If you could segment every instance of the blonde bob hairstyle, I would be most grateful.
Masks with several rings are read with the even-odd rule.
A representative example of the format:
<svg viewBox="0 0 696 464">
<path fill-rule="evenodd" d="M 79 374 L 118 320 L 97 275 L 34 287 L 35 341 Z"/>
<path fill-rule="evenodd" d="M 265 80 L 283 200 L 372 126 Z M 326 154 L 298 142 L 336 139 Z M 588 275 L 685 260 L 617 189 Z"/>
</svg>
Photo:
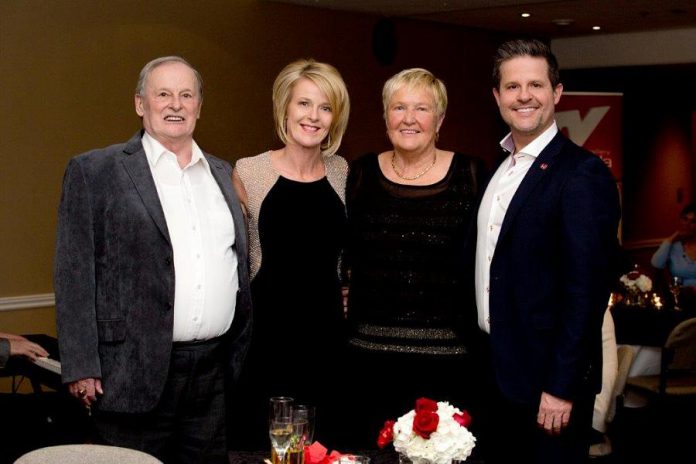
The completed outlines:
<svg viewBox="0 0 696 464">
<path fill-rule="evenodd" d="M 333 66 L 310 59 L 302 59 L 289 64 L 281 71 L 274 82 L 272 95 L 274 110 L 274 119 L 277 133 L 283 144 L 287 144 L 288 138 L 286 121 L 287 111 L 292 95 L 292 91 L 295 85 L 300 79 L 305 78 L 312 82 L 327 96 L 333 116 L 327 136 L 321 144 L 322 155 L 332 155 L 336 153 L 340 145 L 347 126 L 350 107 L 348 92 L 345 84 L 339 72 Z"/>
<path fill-rule="evenodd" d="M 382 93 L 384 115 L 385 121 L 387 118 L 388 107 L 391 99 L 396 92 L 405 86 L 409 91 L 418 88 L 424 88 L 431 91 L 435 105 L 435 111 L 438 118 L 444 117 L 448 102 L 446 87 L 442 81 L 434 76 L 430 71 L 422 68 L 411 68 L 402 71 L 391 77 L 384 85 Z"/>
</svg>

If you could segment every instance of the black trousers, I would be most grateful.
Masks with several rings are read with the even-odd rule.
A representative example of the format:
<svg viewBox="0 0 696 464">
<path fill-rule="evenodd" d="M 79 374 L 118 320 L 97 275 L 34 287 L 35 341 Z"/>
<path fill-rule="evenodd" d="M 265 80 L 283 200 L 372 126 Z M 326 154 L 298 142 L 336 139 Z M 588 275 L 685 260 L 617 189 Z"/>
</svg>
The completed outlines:
<svg viewBox="0 0 696 464">
<path fill-rule="evenodd" d="M 213 463 L 227 463 L 225 436 L 225 409 L 224 384 L 223 343 L 218 338 L 209 341 L 188 343 L 174 343 L 167 382 L 159 402 L 153 411 L 141 414 L 102 412 L 97 410 L 94 417 L 97 431 L 102 441 L 107 444 L 140 450 L 155 456 L 166 464 Z"/>
<path fill-rule="evenodd" d="M 568 426 L 559 436 L 550 436 L 537 426 L 538 402 L 531 404 L 523 404 L 512 401 L 502 395 L 496 383 L 490 359 L 490 343 L 483 351 L 481 361 L 487 361 L 482 369 L 484 382 L 488 385 L 482 388 L 486 393 L 483 397 L 485 402 L 483 407 L 481 436 L 477 436 L 477 448 L 487 464 L 508 464 L 518 462 L 541 464 L 586 464 L 591 437 L 592 418 L 595 394 L 589 391 L 574 401 Z M 488 344 L 490 339 L 486 337 Z"/>
</svg>

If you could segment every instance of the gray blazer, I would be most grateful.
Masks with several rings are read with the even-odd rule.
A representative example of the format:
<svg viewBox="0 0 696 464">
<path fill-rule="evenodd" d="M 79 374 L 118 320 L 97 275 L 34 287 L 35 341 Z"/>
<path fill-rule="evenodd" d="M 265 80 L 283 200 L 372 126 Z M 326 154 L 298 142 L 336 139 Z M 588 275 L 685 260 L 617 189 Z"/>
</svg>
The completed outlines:
<svg viewBox="0 0 696 464">
<path fill-rule="evenodd" d="M 64 383 L 92 377 L 102 379 L 104 394 L 96 404 L 101 410 L 132 413 L 150 411 L 157 404 L 166 381 L 172 344 L 175 273 L 172 247 L 165 218 L 142 144 L 140 131 L 126 143 L 86 152 L 71 159 L 66 169 L 59 211 L 54 282 L 55 287 L 58 337 Z M 249 285 L 247 236 L 245 222 L 238 199 L 231 184 L 231 164 L 205 153 L 213 174 L 230 208 L 236 231 L 235 249 L 238 257 L 239 292 L 233 325 L 225 336 L 229 357 L 227 379 L 236 380 L 246 353 L 251 333 L 251 305 Z"/>
</svg>

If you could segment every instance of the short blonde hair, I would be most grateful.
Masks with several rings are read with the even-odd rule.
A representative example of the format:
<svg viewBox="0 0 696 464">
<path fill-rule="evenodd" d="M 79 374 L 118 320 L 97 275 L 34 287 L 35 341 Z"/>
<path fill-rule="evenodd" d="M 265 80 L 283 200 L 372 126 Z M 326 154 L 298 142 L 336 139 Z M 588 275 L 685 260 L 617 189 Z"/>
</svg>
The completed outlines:
<svg viewBox="0 0 696 464">
<path fill-rule="evenodd" d="M 430 90 L 433 96 L 436 114 L 440 118 L 445 115 L 448 101 L 446 88 L 443 82 L 437 78 L 428 70 L 421 68 L 411 68 L 402 71 L 391 77 L 384 85 L 382 93 L 384 116 L 386 121 L 388 106 L 390 101 L 394 94 L 404 86 L 410 89 L 421 88 L 425 88 Z"/>
<path fill-rule="evenodd" d="M 287 144 L 288 139 L 286 121 L 287 110 L 292 96 L 292 91 L 295 85 L 300 79 L 305 78 L 314 83 L 328 98 L 332 113 L 332 120 L 327 137 L 321 144 L 322 155 L 332 155 L 336 153 L 340 145 L 347 126 L 350 107 L 349 96 L 346 86 L 339 72 L 333 66 L 310 59 L 302 59 L 289 64 L 279 73 L 273 85 L 273 93 L 274 119 L 278 136 L 283 143 Z"/>
</svg>

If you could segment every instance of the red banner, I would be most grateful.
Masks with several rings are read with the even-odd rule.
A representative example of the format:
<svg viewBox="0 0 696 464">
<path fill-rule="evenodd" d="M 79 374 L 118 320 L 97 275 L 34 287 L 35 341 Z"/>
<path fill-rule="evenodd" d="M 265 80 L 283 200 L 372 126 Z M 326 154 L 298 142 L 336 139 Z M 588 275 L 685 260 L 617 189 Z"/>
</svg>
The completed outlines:
<svg viewBox="0 0 696 464">
<path fill-rule="evenodd" d="M 622 127 L 623 111 L 622 104 L 623 94 L 617 93 L 564 92 L 559 103 L 556 107 L 556 120 L 559 128 L 563 133 L 577 144 L 594 153 L 604 160 L 617 181 L 620 182 L 622 177 Z"/>
</svg>

